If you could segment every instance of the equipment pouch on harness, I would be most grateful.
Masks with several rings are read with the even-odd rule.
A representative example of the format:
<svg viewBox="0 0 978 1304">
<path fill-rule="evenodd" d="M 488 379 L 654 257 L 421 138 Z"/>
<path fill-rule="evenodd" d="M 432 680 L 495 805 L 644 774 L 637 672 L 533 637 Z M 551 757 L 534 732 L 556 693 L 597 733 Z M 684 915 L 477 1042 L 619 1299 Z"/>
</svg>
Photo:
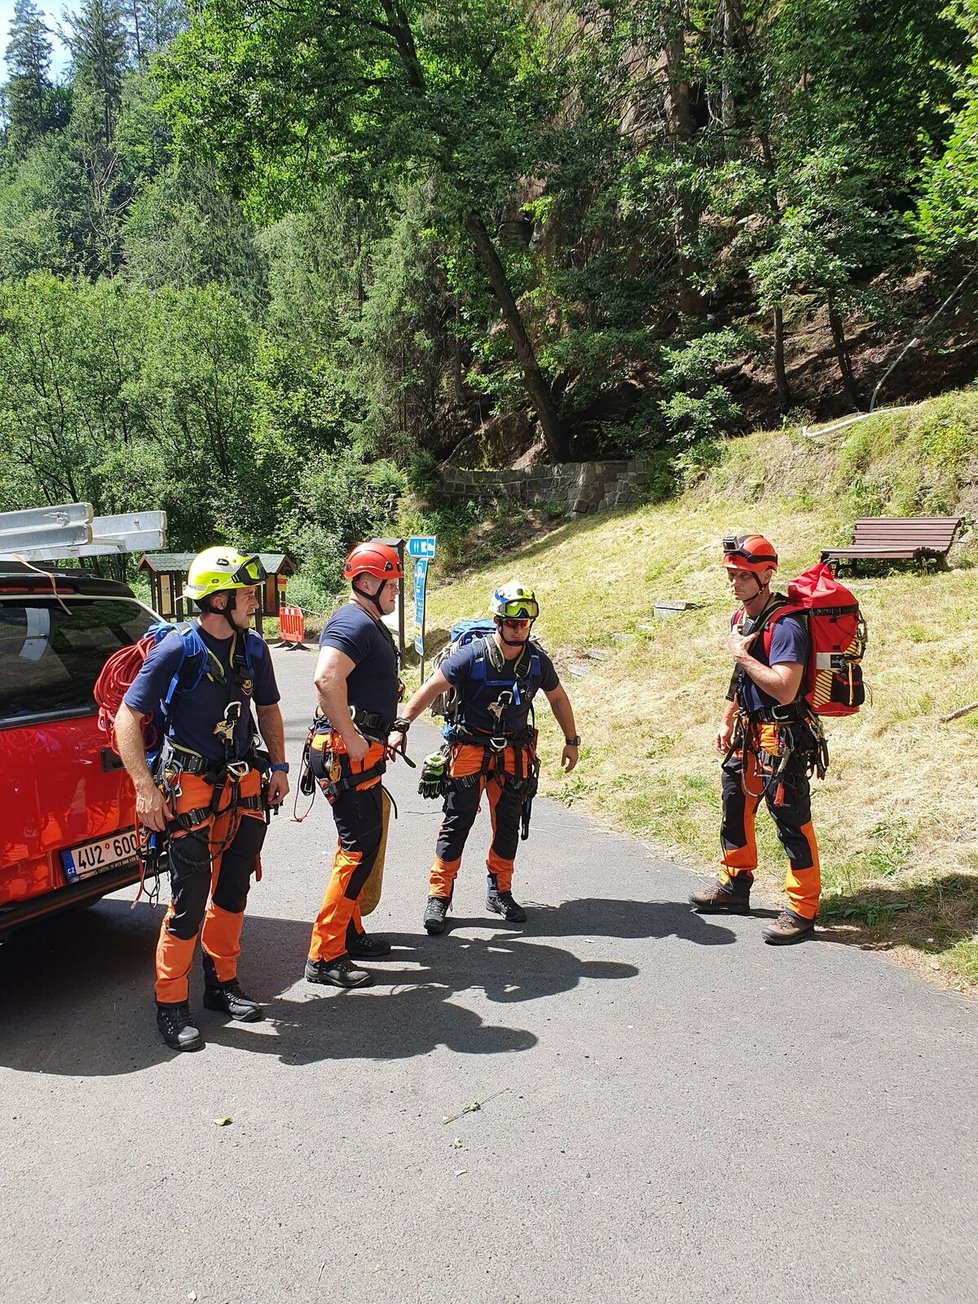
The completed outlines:
<svg viewBox="0 0 978 1304">
<path fill-rule="evenodd" d="M 329 728 L 321 729 L 317 720 L 312 727 L 308 741 L 308 769 L 331 805 L 345 792 L 352 788 L 359 787 L 384 774 L 387 767 L 386 756 L 382 756 L 375 764 L 366 769 L 355 770 L 353 763 L 340 742 L 339 735 Z"/>
</svg>

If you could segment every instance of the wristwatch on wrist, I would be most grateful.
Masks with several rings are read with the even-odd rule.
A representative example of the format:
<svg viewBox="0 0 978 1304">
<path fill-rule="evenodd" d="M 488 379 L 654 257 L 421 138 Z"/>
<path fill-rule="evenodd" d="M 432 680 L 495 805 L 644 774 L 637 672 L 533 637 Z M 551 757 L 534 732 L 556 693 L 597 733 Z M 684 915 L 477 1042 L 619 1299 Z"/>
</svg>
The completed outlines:
<svg viewBox="0 0 978 1304">
<path fill-rule="evenodd" d="M 289 774 L 290 767 L 288 762 L 280 762 L 278 763 L 273 763 L 270 768 L 272 772 L 280 772 L 285 774 Z"/>
<path fill-rule="evenodd" d="M 565 745 L 579 748 L 581 739 L 578 735 L 573 737 L 565 737 Z"/>
</svg>

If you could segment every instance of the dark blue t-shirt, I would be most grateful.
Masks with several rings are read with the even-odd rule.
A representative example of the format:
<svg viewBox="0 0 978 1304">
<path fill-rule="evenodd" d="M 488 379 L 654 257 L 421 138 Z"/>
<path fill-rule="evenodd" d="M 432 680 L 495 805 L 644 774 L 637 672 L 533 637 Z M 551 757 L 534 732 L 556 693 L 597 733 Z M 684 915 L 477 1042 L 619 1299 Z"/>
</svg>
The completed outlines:
<svg viewBox="0 0 978 1304">
<path fill-rule="evenodd" d="M 473 672 L 486 639 L 479 637 L 447 656 L 439 668 L 449 683 L 458 690 L 460 698 L 457 727 L 460 732 L 517 735 L 526 732 L 532 698 L 538 689 L 551 693 L 559 684 L 559 678 L 551 660 L 538 644 L 531 642 L 515 661 L 505 661 L 498 668 L 487 659 L 485 680 Z M 531 675 L 530 659 L 533 655 L 538 658 L 539 675 Z M 498 703 L 502 694 L 504 700 L 500 710 L 491 712 L 490 707 Z M 513 694 L 513 702 L 507 700 L 507 694 Z M 514 686 L 519 680 L 519 692 Z"/>
<path fill-rule="evenodd" d="M 786 663 L 806 664 L 809 651 L 809 635 L 802 620 L 793 616 L 784 616 L 774 622 L 771 628 L 770 653 L 766 656 L 764 645 L 767 637 L 762 633 L 748 648 L 749 655 L 764 665 L 773 666 Z M 739 705 L 745 710 L 751 712 L 781 705 L 775 699 L 758 687 L 746 672 L 738 692 Z M 751 632 L 752 622 L 741 622 L 744 634 Z"/>
<path fill-rule="evenodd" d="M 228 700 L 241 702 L 241 707 L 234 735 L 234 759 L 248 758 L 255 732 L 249 703 L 264 706 L 276 704 L 280 698 L 267 645 L 257 634 L 249 633 L 251 663 L 255 680 L 232 686 L 232 647 L 236 638 L 217 639 L 200 628 L 195 620 L 194 625 L 204 644 L 217 657 L 228 683 L 204 675 L 196 689 L 188 692 L 177 688 L 172 697 L 168 714 L 167 733 L 174 743 L 210 760 L 223 761 L 226 755 L 224 741 L 214 728 L 223 720 Z M 184 643 L 176 631 L 166 635 L 149 653 L 141 669 L 124 696 L 124 703 L 144 715 L 153 712 L 167 692 L 173 676 L 179 670 L 184 681 L 192 684 L 197 677 L 198 662 L 189 656 L 184 659 Z M 238 648 L 242 648 L 242 634 L 236 636 Z"/>
<path fill-rule="evenodd" d="M 385 626 L 373 618 L 355 603 L 349 602 L 343 606 L 329 619 L 320 636 L 320 646 L 332 648 L 342 653 L 355 663 L 347 679 L 347 699 L 353 710 L 375 713 L 392 722 L 396 716 L 398 701 L 398 660 L 393 638 Z"/>
</svg>

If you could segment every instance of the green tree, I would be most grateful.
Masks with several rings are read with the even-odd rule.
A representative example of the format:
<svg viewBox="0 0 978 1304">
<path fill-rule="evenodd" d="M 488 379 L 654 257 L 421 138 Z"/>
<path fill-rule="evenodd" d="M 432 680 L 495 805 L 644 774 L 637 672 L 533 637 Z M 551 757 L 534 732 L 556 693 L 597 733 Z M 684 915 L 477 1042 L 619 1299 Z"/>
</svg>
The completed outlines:
<svg viewBox="0 0 978 1304">
<path fill-rule="evenodd" d="M 504 206 L 518 179 L 541 165 L 541 130 L 560 96 L 559 71 L 545 63 L 546 31 L 523 9 L 508 0 L 457 1 L 432 9 L 380 0 L 346 0 L 328 11 L 307 1 L 255 13 L 241 3 L 202 3 L 163 61 L 169 86 L 165 98 L 180 138 L 209 153 L 222 173 L 248 195 L 254 212 L 275 212 L 313 200 L 326 182 L 345 177 L 366 186 L 381 178 L 436 174 L 450 192 L 445 209 L 471 243 L 504 320 L 552 457 L 565 458 L 568 443 L 490 228 L 492 214 Z"/>
<path fill-rule="evenodd" d="M 50 74 L 52 46 L 42 14 L 33 0 L 16 0 L 5 55 L 8 78 L 3 91 L 7 121 L 6 145 L 10 156 L 17 160 L 45 134 L 60 125 L 61 98 L 57 95 Z"/>
</svg>

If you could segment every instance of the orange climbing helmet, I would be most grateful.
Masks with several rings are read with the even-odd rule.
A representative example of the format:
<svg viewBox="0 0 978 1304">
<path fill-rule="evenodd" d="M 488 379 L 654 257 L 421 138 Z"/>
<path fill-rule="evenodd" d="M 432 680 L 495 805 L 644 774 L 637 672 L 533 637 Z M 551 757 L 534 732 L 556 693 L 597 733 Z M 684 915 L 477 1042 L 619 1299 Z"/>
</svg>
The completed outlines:
<svg viewBox="0 0 978 1304">
<path fill-rule="evenodd" d="M 726 536 L 723 540 L 723 566 L 729 570 L 737 569 L 749 571 L 756 574 L 770 568 L 778 569 L 778 557 L 775 548 L 764 536 L 757 534 L 745 536 Z"/>
<path fill-rule="evenodd" d="M 366 573 L 382 580 L 403 580 L 403 570 L 397 550 L 390 545 L 375 539 L 356 545 L 351 551 L 344 562 L 343 573 L 344 579 L 351 582 L 358 575 Z"/>
</svg>

